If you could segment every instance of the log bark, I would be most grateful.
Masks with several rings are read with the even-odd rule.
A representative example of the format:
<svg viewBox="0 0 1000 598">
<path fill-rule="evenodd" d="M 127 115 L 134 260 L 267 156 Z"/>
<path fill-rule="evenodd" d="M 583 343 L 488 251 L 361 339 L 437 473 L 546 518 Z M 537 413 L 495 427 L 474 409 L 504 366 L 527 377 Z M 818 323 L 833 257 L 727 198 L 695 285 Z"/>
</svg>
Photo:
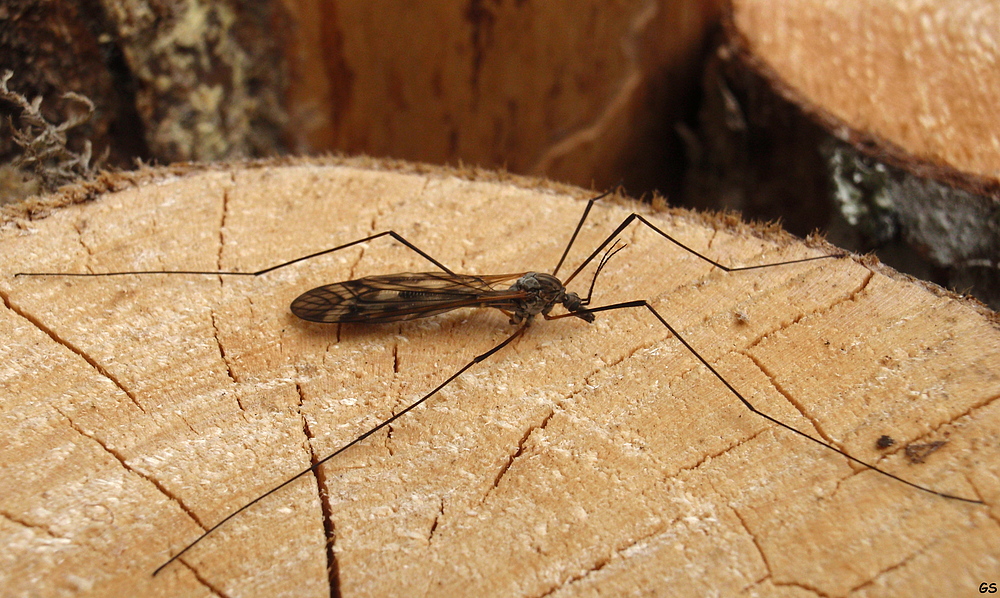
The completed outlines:
<svg viewBox="0 0 1000 598">
<path fill-rule="evenodd" d="M 583 184 L 612 185 L 622 180 L 635 192 L 679 189 L 684 167 L 683 148 L 672 127 L 695 109 L 697 78 L 709 34 L 718 22 L 720 0 L 463 3 L 439 0 L 369 3 L 296 0 L 198 2 L 191 0 L 124 0 L 53 5 L 36 0 L 14 0 L 0 9 L 0 69 L 15 72 L 10 87 L 31 99 L 41 95 L 51 121 L 65 119 L 57 103 L 64 92 L 73 91 L 91 98 L 97 107 L 89 126 L 70 133 L 74 146 L 90 139 L 97 157 L 110 147 L 109 166 L 132 169 L 137 158 L 147 162 L 211 161 L 294 153 L 350 152 L 427 162 L 476 164 Z M 19 151 L 0 136 L 0 156 Z M 0 102 L 0 115 L 20 115 Z"/>
<path fill-rule="evenodd" d="M 151 571 L 215 522 L 418 398 L 514 331 L 500 312 L 467 310 L 400 324 L 324 326 L 297 322 L 286 306 L 312 286 L 373 274 L 433 270 L 425 260 L 385 238 L 249 279 L 212 276 L 12 277 L 17 271 L 98 272 L 171 269 L 251 271 L 391 228 L 456 271 L 478 273 L 553 269 L 589 193 L 536 180 L 363 161 L 325 161 L 148 171 L 65 191 L 19 215 L 8 212 L 0 235 L 3 355 L 0 533 L 4 547 L 0 583 L 9 594 L 75 591 L 90 595 L 573 595 L 793 593 L 793 585 L 823 594 L 964 595 L 997 576 L 999 471 L 1000 332 L 993 312 L 867 260 L 844 258 L 727 274 L 639 227 L 621 233 L 628 247 L 613 258 L 596 283 L 595 305 L 645 298 L 737 389 L 766 413 L 908 480 L 987 503 L 976 506 L 930 495 L 858 466 L 751 413 L 644 309 L 601 313 L 592 325 L 575 318 L 536 322 L 522 338 L 458 378 L 420 409 L 235 518 L 155 579 Z M 671 235 L 724 263 L 746 265 L 831 253 L 832 247 L 714 217 L 614 200 L 597 203 L 560 275 L 565 276 L 630 212 L 639 211 Z M 944 441 L 919 464 L 906 460 L 906 448 Z M 569 285 L 585 291 L 592 267 Z M 896 442 L 883 450 L 876 443 L 885 434 Z"/>
<path fill-rule="evenodd" d="M 957 1 L 929 3 L 903 1 L 800 2 L 731 0 L 726 8 L 726 36 L 707 75 L 699 169 L 692 175 L 689 196 L 697 207 L 739 209 L 748 217 L 770 219 L 781 216 L 797 233 L 824 227 L 833 241 L 857 251 L 876 251 L 884 261 L 907 272 L 974 295 L 996 308 L 1000 307 L 1000 179 L 1000 143 L 995 126 L 1000 110 L 995 90 L 1000 84 L 996 38 L 1000 17 L 997 7 Z"/>
</svg>

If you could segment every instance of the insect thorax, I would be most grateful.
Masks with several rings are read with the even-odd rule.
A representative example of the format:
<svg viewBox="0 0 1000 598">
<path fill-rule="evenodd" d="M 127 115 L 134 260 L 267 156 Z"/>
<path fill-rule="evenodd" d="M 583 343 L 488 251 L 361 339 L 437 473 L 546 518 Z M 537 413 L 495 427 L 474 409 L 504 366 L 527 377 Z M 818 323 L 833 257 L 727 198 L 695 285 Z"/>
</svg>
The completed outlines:
<svg viewBox="0 0 1000 598">
<path fill-rule="evenodd" d="M 514 312 L 511 319 L 511 323 L 516 324 L 530 319 L 539 314 L 548 314 L 556 304 L 561 304 L 569 311 L 577 311 L 583 307 L 582 301 L 576 292 L 567 293 L 561 281 L 553 275 L 543 273 L 529 272 L 522 276 L 510 287 L 510 291 L 522 291 L 528 294 L 526 298 L 518 302 L 518 307 Z M 589 314 L 581 315 L 586 321 L 593 321 L 593 316 Z"/>
</svg>

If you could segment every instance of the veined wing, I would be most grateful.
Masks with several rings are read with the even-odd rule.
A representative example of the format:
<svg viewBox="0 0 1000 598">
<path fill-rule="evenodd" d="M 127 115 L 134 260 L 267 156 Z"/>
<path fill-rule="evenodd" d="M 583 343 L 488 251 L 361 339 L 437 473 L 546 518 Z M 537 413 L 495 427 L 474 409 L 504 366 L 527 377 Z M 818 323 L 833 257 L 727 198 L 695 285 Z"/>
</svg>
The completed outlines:
<svg viewBox="0 0 1000 598">
<path fill-rule="evenodd" d="M 356 322 L 381 323 L 422 318 L 464 307 L 494 306 L 502 307 L 527 295 L 521 291 L 495 290 L 495 285 L 515 280 L 523 274 L 512 274 L 479 276 L 442 273 L 404 273 L 369 277 L 317 287 L 303 294 L 291 303 L 291 312 L 304 320 L 323 323 Z"/>
</svg>

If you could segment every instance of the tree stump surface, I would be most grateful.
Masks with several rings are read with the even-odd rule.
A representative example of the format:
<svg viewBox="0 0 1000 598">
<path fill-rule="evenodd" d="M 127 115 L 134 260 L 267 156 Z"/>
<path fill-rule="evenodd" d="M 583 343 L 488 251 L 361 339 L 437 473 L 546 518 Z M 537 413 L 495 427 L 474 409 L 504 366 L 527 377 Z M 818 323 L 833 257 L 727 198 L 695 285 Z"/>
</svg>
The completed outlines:
<svg viewBox="0 0 1000 598">
<path fill-rule="evenodd" d="M 135 179 L 107 177 L 107 192 L 77 188 L 34 204 L 34 218 L 8 214 L 0 236 L 3 351 L 0 460 L 5 488 L 0 494 L 1 584 L 5 594 L 295 596 L 466 595 L 494 596 L 687 595 L 968 595 L 998 576 L 1000 475 L 1000 332 L 993 312 L 863 259 L 843 258 L 726 274 L 643 228 L 629 227 L 620 237 L 629 246 L 611 260 L 597 281 L 594 305 L 644 298 L 760 410 L 911 481 L 987 503 L 979 506 L 932 496 L 882 476 L 753 415 L 643 308 L 601 313 L 592 325 L 575 318 L 536 322 L 524 335 L 391 426 L 239 515 L 155 578 L 151 572 L 218 520 L 411 403 L 516 330 L 497 310 L 463 310 L 412 322 L 366 326 L 304 324 L 287 311 L 291 299 L 314 286 L 369 275 L 434 269 L 425 259 L 385 238 L 253 278 L 208 276 L 16 277 L 15 272 L 97 272 L 164 269 L 252 271 L 391 228 L 457 272 L 485 274 L 552 269 L 582 212 L 587 191 L 510 177 L 329 160 L 158 171 Z M 633 210 L 681 241 L 725 264 L 748 265 L 832 253 L 833 247 L 713 217 L 611 200 L 597 202 L 560 274 L 564 278 Z M 906 455 L 936 442 L 945 443 L 916 463 Z M 593 264 L 568 286 L 586 292 Z M 875 444 L 884 434 L 895 441 L 885 450 Z"/>
</svg>

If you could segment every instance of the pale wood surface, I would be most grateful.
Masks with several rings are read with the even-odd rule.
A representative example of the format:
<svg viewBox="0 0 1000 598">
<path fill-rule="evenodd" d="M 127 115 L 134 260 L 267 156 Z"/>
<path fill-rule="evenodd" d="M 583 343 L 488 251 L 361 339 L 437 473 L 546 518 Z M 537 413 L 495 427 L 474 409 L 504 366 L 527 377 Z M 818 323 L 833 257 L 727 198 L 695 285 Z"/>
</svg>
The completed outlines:
<svg viewBox="0 0 1000 598">
<path fill-rule="evenodd" d="M 850 258 L 726 275 L 641 229 L 625 231 L 629 247 L 612 261 L 598 283 L 596 304 L 645 297 L 761 409 L 914 481 L 988 502 L 980 507 L 934 497 L 862 469 L 749 413 L 643 310 L 601 314 L 592 326 L 574 318 L 540 323 L 512 346 L 471 370 L 428 404 L 322 469 L 330 503 L 322 506 L 315 477 L 301 480 L 233 521 L 156 579 L 149 574 L 202 529 L 416 398 L 513 331 L 499 311 L 462 311 L 411 324 L 336 327 L 300 323 L 286 309 L 292 298 L 315 285 L 371 274 L 433 269 L 413 254 L 384 239 L 255 279 L 135 276 L 89 279 L 13 279 L 15 271 L 115 271 L 137 269 L 256 269 L 391 227 L 459 272 L 490 273 L 552 268 L 582 209 L 583 190 L 568 196 L 497 179 L 477 181 L 443 174 L 366 169 L 348 163 L 216 169 L 150 182 L 32 220 L 9 219 L 0 236 L 3 354 L 0 432 L 0 594 L 330 596 L 325 527 L 331 528 L 339 591 L 344 596 L 413 595 L 539 596 L 642 595 L 972 595 L 982 581 L 997 581 L 1000 426 L 1000 336 L 992 313 Z M 708 218 L 663 214 L 651 216 L 673 235 L 725 262 L 748 264 L 821 254 L 795 240 L 713 228 Z M 578 261 L 638 204 L 598 204 L 569 261 Z M 947 439 L 922 465 L 907 462 L 903 446 Z M 885 433 L 897 442 L 882 458 L 874 442 Z"/>
<path fill-rule="evenodd" d="M 896 0 L 888 2 L 877 0 L 774 0 L 760 1 L 732 0 L 735 24 L 757 58 L 767 64 L 781 80 L 814 107 L 829 113 L 843 124 L 895 146 L 884 148 L 889 154 L 900 148 L 916 158 L 962 172 L 986 177 L 996 184 L 1000 159 L 1000 135 L 995 124 L 1000 113 L 1000 97 L 995 93 L 1000 85 L 1000 46 L 997 42 L 997 29 L 1000 24 L 1000 5 L 989 2 Z"/>
<path fill-rule="evenodd" d="M 836 244 L 858 251 L 876 250 L 882 260 L 903 271 L 972 295 L 1000 310 L 1000 239 L 996 224 L 1000 207 L 1000 130 L 995 125 L 1000 115 L 1000 68 L 1000 4 L 954 0 L 727 0 L 723 19 L 726 36 L 705 73 L 705 95 L 693 170 L 688 179 L 687 204 L 703 208 L 732 208 L 756 218 L 780 218 L 801 235 L 821 227 Z"/>
</svg>

